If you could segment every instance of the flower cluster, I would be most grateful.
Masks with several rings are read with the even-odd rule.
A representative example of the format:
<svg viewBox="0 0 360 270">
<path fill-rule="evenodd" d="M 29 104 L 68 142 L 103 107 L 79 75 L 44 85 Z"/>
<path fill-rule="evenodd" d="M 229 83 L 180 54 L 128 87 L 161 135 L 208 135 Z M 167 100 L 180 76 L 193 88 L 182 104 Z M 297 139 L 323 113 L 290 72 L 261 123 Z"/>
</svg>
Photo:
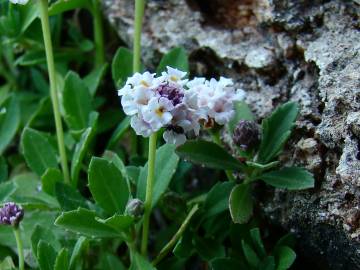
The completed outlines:
<svg viewBox="0 0 360 270">
<path fill-rule="evenodd" d="M 24 215 L 24 211 L 21 207 L 16 204 L 12 202 L 8 202 L 1 208 L 0 209 L 0 224 L 6 225 L 10 225 L 16 227 L 18 226 Z"/>
<path fill-rule="evenodd" d="M 14 4 L 20 4 L 24 5 L 27 4 L 29 0 L 10 0 L 10 2 L 12 2 Z"/>
<path fill-rule="evenodd" d="M 167 66 L 167 72 L 163 72 L 160 76 L 146 72 L 142 74 L 136 73 L 128 79 L 124 87 L 118 91 L 124 111 L 127 115 L 131 116 L 131 125 L 137 134 L 146 137 L 162 128 L 165 128 L 163 135 L 165 142 L 178 145 L 183 144 L 186 140 L 188 135 L 192 134 L 198 136 L 201 125 L 208 127 L 212 127 L 216 123 L 220 125 L 226 124 L 234 115 L 234 102 L 242 100 L 245 94 L 244 91 L 234 89 L 232 80 L 222 77 L 218 80 L 214 79 L 208 80 L 204 78 L 195 78 L 189 81 L 186 78 L 187 73 Z"/>
</svg>

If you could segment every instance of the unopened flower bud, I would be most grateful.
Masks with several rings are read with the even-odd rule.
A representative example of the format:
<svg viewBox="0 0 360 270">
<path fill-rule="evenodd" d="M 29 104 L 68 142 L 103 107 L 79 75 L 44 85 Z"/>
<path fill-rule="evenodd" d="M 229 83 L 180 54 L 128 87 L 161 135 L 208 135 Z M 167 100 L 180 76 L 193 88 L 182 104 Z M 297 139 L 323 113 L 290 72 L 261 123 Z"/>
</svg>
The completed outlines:
<svg viewBox="0 0 360 270">
<path fill-rule="evenodd" d="M 137 219 L 141 218 L 144 212 L 144 203 L 140 200 L 135 198 L 130 200 L 127 205 L 125 211 L 126 214 L 131 216 Z"/>
<path fill-rule="evenodd" d="M 161 199 L 160 206 L 164 215 L 171 220 L 176 220 L 180 221 L 183 220 L 187 209 L 185 199 L 179 194 L 171 191 L 164 194 Z"/>
<path fill-rule="evenodd" d="M 237 125 L 234 130 L 233 136 L 233 140 L 235 144 L 244 150 L 248 150 L 253 148 L 259 143 L 260 139 L 260 134 L 258 125 L 254 121 L 242 120 L 237 124 Z"/>
<path fill-rule="evenodd" d="M 19 227 L 18 226 L 24 215 L 24 211 L 21 207 L 16 204 L 12 202 L 8 202 L 1 208 L 0 209 L 0 224 L 6 225 L 10 225 L 15 227 Z"/>
</svg>

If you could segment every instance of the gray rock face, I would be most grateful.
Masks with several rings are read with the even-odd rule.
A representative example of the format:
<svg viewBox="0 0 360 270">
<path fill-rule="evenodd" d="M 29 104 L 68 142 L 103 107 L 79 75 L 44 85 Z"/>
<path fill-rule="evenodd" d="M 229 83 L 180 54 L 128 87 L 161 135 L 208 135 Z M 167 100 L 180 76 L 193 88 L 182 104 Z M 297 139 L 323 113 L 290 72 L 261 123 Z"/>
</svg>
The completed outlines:
<svg viewBox="0 0 360 270">
<path fill-rule="evenodd" d="M 260 120 L 279 104 L 289 100 L 298 101 L 301 105 L 301 114 L 293 136 L 281 158 L 284 164 L 295 164 L 305 166 L 315 174 L 317 181 L 314 191 L 290 192 L 268 189 L 267 196 L 260 198 L 260 207 L 272 222 L 296 233 L 301 236 L 300 247 L 301 255 L 306 259 L 317 258 L 312 264 L 313 269 L 360 269 L 360 71 L 360 37 L 358 16 L 360 9 L 358 1 L 252 0 L 149 0 L 144 23 L 143 48 L 143 59 L 150 68 L 159 61 L 159 56 L 175 46 L 184 46 L 190 54 L 192 74 L 210 76 L 224 75 L 233 78 L 238 87 L 248 91 L 247 101 Z M 104 0 L 104 9 L 110 21 L 116 28 L 120 37 L 131 46 L 133 30 L 133 0 Z"/>
</svg>

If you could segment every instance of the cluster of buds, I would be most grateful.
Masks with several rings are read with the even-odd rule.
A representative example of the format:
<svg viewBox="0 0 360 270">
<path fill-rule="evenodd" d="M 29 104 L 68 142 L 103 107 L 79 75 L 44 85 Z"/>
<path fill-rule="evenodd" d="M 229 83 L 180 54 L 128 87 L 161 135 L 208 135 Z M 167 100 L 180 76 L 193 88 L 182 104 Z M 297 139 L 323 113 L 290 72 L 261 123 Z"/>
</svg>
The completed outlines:
<svg viewBox="0 0 360 270">
<path fill-rule="evenodd" d="M 179 145 L 184 143 L 189 135 L 198 136 L 202 124 L 206 127 L 211 127 L 215 124 L 222 125 L 226 124 L 234 116 L 234 102 L 242 100 L 245 95 L 244 90 L 236 90 L 231 79 L 221 77 L 219 80 L 214 79 L 196 78 L 190 81 L 186 79 L 187 73 L 167 66 L 167 72 L 163 72 L 160 76 L 146 72 L 142 74 L 136 73 L 131 77 L 127 81 L 123 88 L 118 91 L 124 111 L 127 115 L 131 116 L 131 125 L 137 134 L 146 137 L 159 130 L 164 127 L 163 139 L 168 143 Z"/>
<path fill-rule="evenodd" d="M 17 228 L 24 215 L 24 211 L 21 207 L 16 204 L 12 202 L 8 202 L 7 204 L 6 202 L 2 208 L 0 208 L 0 224 L 5 225 L 10 225 Z"/>
<path fill-rule="evenodd" d="M 256 122 L 252 121 L 245 120 L 241 120 L 234 129 L 233 138 L 234 143 L 242 149 L 246 151 L 254 148 L 259 144 L 260 140 L 260 131 L 259 127 Z"/>
</svg>

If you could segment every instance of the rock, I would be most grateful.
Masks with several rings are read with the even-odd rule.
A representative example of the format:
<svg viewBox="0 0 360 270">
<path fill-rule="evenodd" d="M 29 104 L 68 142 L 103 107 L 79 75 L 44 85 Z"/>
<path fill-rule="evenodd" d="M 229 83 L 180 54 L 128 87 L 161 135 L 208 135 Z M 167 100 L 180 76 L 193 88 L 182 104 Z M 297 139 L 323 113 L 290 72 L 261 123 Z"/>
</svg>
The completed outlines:
<svg viewBox="0 0 360 270">
<path fill-rule="evenodd" d="M 245 59 L 245 64 L 250 68 L 258 69 L 263 70 L 269 70 L 269 71 L 274 67 L 276 66 L 276 59 L 274 54 L 272 50 L 267 48 L 261 47 L 260 48 L 256 48 L 249 51 L 246 56 Z"/>
<path fill-rule="evenodd" d="M 144 21 L 143 48 L 143 60 L 148 67 L 153 68 L 159 61 L 161 55 L 176 45 L 185 47 L 190 55 L 192 74 L 207 76 L 228 76 L 233 78 L 238 87 L 248 91 L 246 101 L 260 120 L 271 112 L 278 104 L 291 100 L 299 102 L 301 111 L 294 133 L 281 158 L 283 164 L 304 166 L 313 171 L 316 177 L 316 188 L 310 191 L 290 192 L 265 188 L 267 196 L 259 196 L 259 206 L 273 224 L 294 232 L 300 237 L 298 254 L 305 266 L 300 265 L 298 269 L 304 269 L 309 261 L 309 269 L 353 270 L 360 269 L 360 227 L 359 222 L 360 190 L 360 45 L 359 19 L 360 9 L 358 1 L 324 0 L 305 1 L 291 0 L 208 0 L 149 0 Z M 133 0 L 103 0 L 104 10 L 122 40 L 131 47 L 133 30 Z"/>
</svg>

